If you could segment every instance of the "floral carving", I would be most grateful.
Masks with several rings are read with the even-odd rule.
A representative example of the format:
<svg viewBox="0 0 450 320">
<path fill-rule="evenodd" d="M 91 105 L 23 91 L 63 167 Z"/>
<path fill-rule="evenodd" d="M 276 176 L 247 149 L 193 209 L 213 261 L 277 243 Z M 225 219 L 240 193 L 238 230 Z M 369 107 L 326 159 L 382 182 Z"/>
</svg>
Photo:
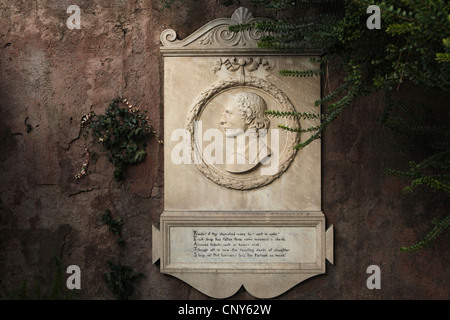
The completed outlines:
<svg viewBox="0 0 450 320">
<path fill-rule="evenodd" d="M 230 58 L 224 59 L 222 58 L 217 60 L 213 70 L 215 72 L 219 71 L 224 65 L 227 70 L 234 72 L 239 70 L 243 71 L 246 70 L 250 72 L 257 70 L 261 66 L 266 70 L 270 70 L 274 68 L 272 67 L 267 59 L 258 57 L 254 58 L 249 57 L 247 58 L 239 58 L 233 57 L 235 58 Z"/>
</svg>

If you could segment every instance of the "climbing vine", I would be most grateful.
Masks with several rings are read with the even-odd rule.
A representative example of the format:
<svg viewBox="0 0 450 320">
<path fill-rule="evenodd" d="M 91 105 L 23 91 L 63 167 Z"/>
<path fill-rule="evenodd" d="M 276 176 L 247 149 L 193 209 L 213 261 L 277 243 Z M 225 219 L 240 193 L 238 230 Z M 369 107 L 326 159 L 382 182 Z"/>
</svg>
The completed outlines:
<svg viewBox="0 0 450 320">
<path fill-rule="evenodd" d="M 116 264 L 113 259 L 107 260 L 107 266 L 109 267 L 110 271 L 103 274 L 103 278 L 109 290 L 121 300 L 128 300 L 135 290 L 135 282 L 146 277 L 142 272 L 137 272 L 130 266 L 122 264 L 119 256 L 119 260 Z M 115 235 L 119 236 L 117 243 L 120 247 L 124 247 L 126 243 L 122 236 L 122 229 L 124 222 L 121 218 L 113 219 L 111 210 L 107 209 L 103 213 L 101 219 L 104 224 L 108 226 L 109 231 Z"/>
<path fill-rule="evenodd" d="M 249 23 L 230 27 L 231 31 L 238 32 L 244 30 L 255 29 L 266 33 L 257 46 L 282 51 L 306 52 L 312 48 L 320 53 L 320 58 L 310 59 L 317 66 L 311 70 L 283 70 L 279 73 L 284 76 L 307 77 L 322 75 L 327 79 L 334 71 L 344 75 L 342 83 L 333 90 L 326 86 L 326 94 L 314 104 L 323 108 L 324 113 L 294 113 L 284 114 L 269 110 L 267 114 L 274 117 L 291 117 L 299 119 L 320 119 L 320 125 L 302 129 L 282 126 L 283 130 L 298 131 L 309 135 L 307 140 L 297 145 L 298 149 L 304 148 L 316 139 L 320 139 L 329 125 L 349 108 L 356 107 L 355 101 L 359 97 L 377 92 L 383 93 L 385 97 L 385 107 L 378 118 L 380 122 L 399 136 L 408 138 L 415 147 L 412 152 L 408 170 L 387 169 L 386 172 L 409 181 L 403 192 L 423 192 L 417 187 L 428 186 L 431 190 L 450 195 L 450 132 L 448 106 L 450 99 L 450 2 L 443 0 L 386 0 L 374 2 L 366 0 L 253 0 L 254 4 L 273 11 L 294 10 L 303 14 L 296 18 Z M 427 96 L 439 96 L 441 103 L 447 104 L 437 117 L 420 117 L 425 111 L 429 112 L 429 101 L 416 101 L 405 108 L 394 97 L 405 83 L 414 85 L 416 90 Z M 449 227 L 448 217 L 441 220 L 434 220 L 434 227 L 426 237 L 416 245 L 400 248 L 404 251 L 415 251 L 426 246 Z M 379 6 L 382 29 L 368 29 L 366 22 L 369 17 L 366 10 L 372 4 Z"/>
<path fill-rule="evenodd" d="M 161 144 L 163 143 L 149 122 L 150 118 L 145 112 L 141 112 L 139 108 L 130 104 L 127 98 L 116 98 L 111 101 L 104 114 L 97 114 L 93 111 L 81 118 L 81 128 L 80 132 L 87 140 L 91 138 L 95 144 L 101 145 L 109 161 L 115 168 L 113 176 L 116 181 L 122 181 L 126 179 L 126 174 L 128 166 L 140 164 L 147 155 L 146 147 L 149 137 L 153 137 Z M 144 274 L 137 272 L 131 267 L 122 263 L 119 256 L 119 263 L 111 259 L 106 263 L 110 271 L 104 273 L 102 277 L 110 291 L 122 300 L 127 300 L 133 294 L 135 289 L 134 284 L 138 279 L 145 278 Z M 108 228 L 111 233 L 118 236 L 117 243 L 122 249 L 126 243 L 122 236 L 122 228 L 125 222 L 120 218 L 113 218 L 111 210 L 105 209 L 100 219 Z M 85 158 L 80 171 L 75 177 L 78 181 L 89 174 L 89 166 L 96 152 L 93 147 L 89 149 L 86 141 L 85 148 Z"/>
<path fill-rule="evenodd" d="M 115 166 L 114 177 L 115 181 L 121 181 L 125 179 L 126 175 L 126 171 L 129 166 L 141 163 L 147 155 L 147 141 L 150 136 L 157 138 L 158 142 L 162 144 L 162 140 L 159 140 L 158 135 L 149 122 L 150 118 L 137 107 L 130 104 L 127 99 L 121 98 L 115 98 L 106 109 L 104 114 L 97 115 L 94 111 L 82 117 L 81 126 L 85 130 L 84 134 L 92 133 L 91 134 L 95 142 L 102 145 L 110 162 Z M 85 149 L 87 158 L 83 164 L 80 173 L 76 174 L 76 179 L 80 179 L 84 176 L 88 174 L 88 168 L 92 153 L 92 151 L 87 148 Z"/>
</svg>

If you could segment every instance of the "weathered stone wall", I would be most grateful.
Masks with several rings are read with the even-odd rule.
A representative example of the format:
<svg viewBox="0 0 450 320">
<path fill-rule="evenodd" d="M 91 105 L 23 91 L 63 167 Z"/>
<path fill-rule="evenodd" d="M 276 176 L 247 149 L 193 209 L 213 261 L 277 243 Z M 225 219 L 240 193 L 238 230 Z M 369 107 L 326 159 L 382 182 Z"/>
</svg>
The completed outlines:
<svg viewBox="0 0 450 320">
<path fill-rule="evenodd" d="M 174 29 L 182 39 L 212 19 L 231 16 L 237 5 L 223 7 L 217 1 L 189 0 L 161 12 L 159 1 L 137 0 L 96 1 L 48 0 L 22 1 L 0 0 L 0 296 L 5 297 L 28 279 L 30 286 L 38 282 L 43 289 L 49 288 L 54 270 L 52 255 L 61 256 L 64 267 L 74 264 L 80 266 L 82 273 L 82 288 L 75 297 L 87 299 L 115 299 L 101 277 L 108 270 L 107 260 L 120 261 L 147 275 L 136 286 L 135 299 L 206 299 L 203 295 L 177 279 L 161 274 L 157 265 L 151 263 L 151 226 L 158 223 L 163 207 L 163 148 L 154 139 L 149 142 L 146 162 L 129 170 L 127 183 L 119 184 L 113 180 L 113 167 L 101 152 L 90 164 L 90 174 L 79 180 L 74 179 L 85 159 L 86 140 L 80 134 L 80 118 L 91 111 L 102 113 L 113 97 L 122 96 L 149 113 L 152 126 L 162 133 L 163 66 L 159 48 L 159 35 L 166 28 Z M 433 246 L 415 254 L 401 253 L 398 247 L 416 242 L 429 231 L 432 217 L 443 217 L 449 201 L 436 194 L 402 196 L 403 182 L 382 174 L 385 167 L 396 167 L 405 160 L 394 150 L 386 146 L 376 120 L 382 107 L 382 99 L 377 96 L 359 100 L 357 105 L 334 123 L 323 137 L 323 208 L 328 224 L 335 226 L 335 266 L 327 265 L 327 274 L 310 279 L 282 295 L 280 299 L 448 299 L 448 236 L 444 236 Z M 123 249 L 117 246 L 116 238 L 100 220 L 104 209 L 110 209 L 114 217 L 124 219 L 123 237 L 127 244 Z M 366 286 L 366 268 L 373 263 L 381 268 L 382 290 L 369 290 Z M 69 30 L 66 25 L 68 5 L 77 4 L 82 9 L 81 30 Z M 240 1 L 240 5 L 248 6 L 256 16 L 271 16 L 246 1 Z M 244 289 L 233 298 L 251 299 Z M 337 84 L 337 79 L 330 79 L 332 87 Z"/>
</svg>

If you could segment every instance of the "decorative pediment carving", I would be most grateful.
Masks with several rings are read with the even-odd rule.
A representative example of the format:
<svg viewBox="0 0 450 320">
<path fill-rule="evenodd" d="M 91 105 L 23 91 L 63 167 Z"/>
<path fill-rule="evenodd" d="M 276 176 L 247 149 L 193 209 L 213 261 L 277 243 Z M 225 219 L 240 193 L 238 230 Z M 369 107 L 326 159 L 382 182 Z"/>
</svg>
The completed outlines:
<svg viewBox="0 0 450 320">
<path fill-rule="evenodd" d="M 239 70 L 246 70 L 250 72 L 257 70 L 261 65 L 265 70 L 269 70 L 273 69 L 268 60 L 264 58 L 258 57 L 254 58 L 252 57 L 242 58 L 238 58 L 235 57 L 231 58 L 219 58 L 216 63 L 213 69 L 214 72 L 220 71 L 223 65 L 226 69 L 232 72 L 235 72 Z"/>
<path fill-rule="evenodd" d="M 232 48 L 234 53 L 239 48 L 244 49 L 257 48 L 257 42 L 261 40 L 265 33 L 255 30 L 248 30 L 237 32 L 230 32 L 229 27 L 235 25 L 263 21 L 270 21 L 270 19 L 264 18 L 254 18 L 253 14 L 246 8 L 240 6 L 233 14 L 230 18 L 222 18 L 216 19 L 208 23 L 183 40 L 178 39 L 175 31 L 171 29 L 167 29 L 162 32 L 160 39 L 162 44 L 161 51 L 165 53 L 185 51 L 187 52 L 191 51 L 195 52 L 203 50 L 218 50 L 223 54 L 223 50 Z"/>
</svg>

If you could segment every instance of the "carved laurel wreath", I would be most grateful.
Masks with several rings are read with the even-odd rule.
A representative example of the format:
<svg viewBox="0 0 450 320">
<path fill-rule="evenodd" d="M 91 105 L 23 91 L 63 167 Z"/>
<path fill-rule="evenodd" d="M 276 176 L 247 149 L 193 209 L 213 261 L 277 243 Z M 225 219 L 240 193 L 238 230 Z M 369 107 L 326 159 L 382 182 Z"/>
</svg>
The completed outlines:
<svg viewBox="0 0 450 320">
<path fill-rule="evenodd" d="M 191 136 L 191 156 L 194 158 L 196 150 L 200 150 L 196 145 L 194 134 L 194 122 L 199 120 L 201 114 L 206 105 L 214 98 L 225 90 L 238 87 L 243 88 L 248 87 L 262 90 L 272 96 L 279 104 L 282 110 L 280 111 L 295 111 L 294 107 L 287 96 L 278 88 L 272 84 L 262 79 L 254 77 L 246 77 L 245 80 L 232 79 L 219 82 L 213 85 L 208 89 L 202 92 L 194 102 L 188 113 L 185 125 Z M 293 132 L 287 132 L 287 144 L 285 149 L 280 156 L 279 163 L 279 167 L 276 173 L 272 175 L 263 175 L 250 177 L 243 175 L 236 175 L 225 173 L 210 165 L 202 159 L 201 163 L 195 165 L 204 176 L 217 184 L 227 188 L 238 190 L 248 190 L 261 187 L 269 184 L 279 177 L 286 171 L 293 160 L 297 152 L 296 146 L 300 140 L 300 134 Z M 286 124 L 291 127 L 299 127 L 298 121 L 293 119 L 286 119 L 290 123 Z"/>
</svg>

